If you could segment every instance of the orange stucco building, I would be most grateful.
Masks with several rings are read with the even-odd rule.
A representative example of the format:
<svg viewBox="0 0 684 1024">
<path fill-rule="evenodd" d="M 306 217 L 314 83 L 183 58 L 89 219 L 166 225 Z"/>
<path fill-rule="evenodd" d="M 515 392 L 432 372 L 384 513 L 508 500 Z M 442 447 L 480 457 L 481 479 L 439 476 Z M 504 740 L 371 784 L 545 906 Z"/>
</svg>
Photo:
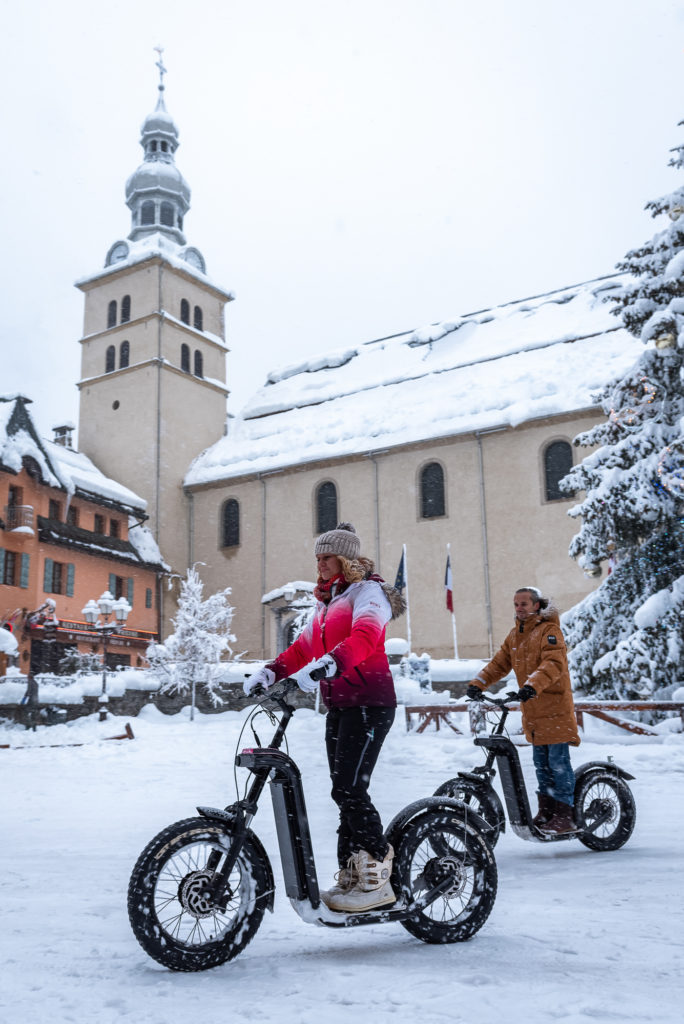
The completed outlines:
<svg viewBox="0 0 684 1024">
<path fill-rule="evenodd" d="M 115 598 L 125 597 L 132 607 L 124 628 L 107 640 L 107 665 L 143 665 L 148 642 L 159 637 L 159 583 L 166 566 L 145 523 L 145 500 L 102 474 L 88 458 L 70 447 L 70 428 L 60 428 L 56 442 L 39 438 L 28 409 L 29 400 L 23 396 L 0 396 L 0 623 L 9 624 L 19 644 L 18 664 L 22 673 L 56 670 L 69 649 L 102 653 L 102 638 L 96 629 L 86 624 L 82 611 L 86 603 L 109 590 Z M 55 623 L 30 616 L 49 601 L 55 601 Z"/>
</svg>

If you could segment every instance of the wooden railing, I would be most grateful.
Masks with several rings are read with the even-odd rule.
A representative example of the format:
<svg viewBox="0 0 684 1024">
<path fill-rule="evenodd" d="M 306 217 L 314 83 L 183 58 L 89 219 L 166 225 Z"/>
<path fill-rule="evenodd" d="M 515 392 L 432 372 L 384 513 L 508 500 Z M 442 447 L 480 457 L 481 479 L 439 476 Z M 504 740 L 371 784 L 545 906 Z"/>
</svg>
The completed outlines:
<svg viewBox="0 0 684 1024">
<path fill-rule="evenodd" d="M 666 701 L 639 701 L 581 700 L 575 702 L 574 706 L 578 727 L 584 729 L 584 718 L 585 714 L 601 719 L 627 731 L 641 735 L 659 735 L 658 731 L 649 725 L 616 715 L 615 712 L 632 711 L 669 711 L 678 713 L 684 726 L 684 702 Z M 417 722 L 416 732 L 421 733 L 432 723 L 438 731 L 443 724 L 460 735 L 464 734 L 462 729 L 458 728 L 450 718 L 453 712 L 467 712 L 469 716 L 469 731 L 473 734 L 481 732 L 484 726 L 484 717 L 482 705 L 477 702 L 463 700 L 448 704 L 405 705 L 405 711 L 407 732 L 412 730 L 415 718 Z M 519 704 L 510 704 L 510 710 L 519 710 Z"/>
</svg>

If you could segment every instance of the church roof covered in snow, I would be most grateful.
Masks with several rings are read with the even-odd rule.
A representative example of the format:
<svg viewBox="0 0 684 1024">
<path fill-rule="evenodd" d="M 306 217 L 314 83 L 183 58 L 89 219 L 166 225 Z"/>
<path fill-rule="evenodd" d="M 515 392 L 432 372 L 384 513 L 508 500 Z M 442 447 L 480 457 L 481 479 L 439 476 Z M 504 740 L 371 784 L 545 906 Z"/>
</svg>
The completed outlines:
<svg viewBox="0 0 684 1024">
<path fill-rule="evenodd" d="M 596 391 L 623 373 L 637 360 L 644 346 L 621 326 L 608 299 L 622 287 L 622 276 L 613 275 L 591 281 L 327 354 L 270 374 L 264 387 L 257 391 L 239 416 L 230 421 L 227 435 L 200 455 L 191 465 L 185 483 L 192 486 L 282 469 L 292 465 L 359 454 L 503 426 L 514 426 L 535 419 L 594 408 Z"/>
</svg>

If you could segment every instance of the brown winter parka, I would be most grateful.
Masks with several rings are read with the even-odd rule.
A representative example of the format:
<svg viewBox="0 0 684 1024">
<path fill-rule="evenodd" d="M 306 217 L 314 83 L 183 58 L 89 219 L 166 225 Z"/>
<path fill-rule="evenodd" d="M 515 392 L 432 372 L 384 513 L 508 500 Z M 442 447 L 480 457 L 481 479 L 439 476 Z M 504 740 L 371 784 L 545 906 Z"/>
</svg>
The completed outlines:
<svg viewBox="0 0 684 1024">
<path fill-rule="evenodd" d="M 534 745 L 549 745 L 557 743 L 567 743 L 576 746 L 580 744 L 573 702 L 565 642 L 560 628 L 557 610 L 550 607 L 531 616 L 522 622 L 518 620 L 497 653 L 472 682 L 482 690 L 487 689 L 507 675 L 512 668 L 520 688 L 527 683 L 535 689 L 537 696 L 521 704 L 523 728 L 527 740 Z"/>
</svg>

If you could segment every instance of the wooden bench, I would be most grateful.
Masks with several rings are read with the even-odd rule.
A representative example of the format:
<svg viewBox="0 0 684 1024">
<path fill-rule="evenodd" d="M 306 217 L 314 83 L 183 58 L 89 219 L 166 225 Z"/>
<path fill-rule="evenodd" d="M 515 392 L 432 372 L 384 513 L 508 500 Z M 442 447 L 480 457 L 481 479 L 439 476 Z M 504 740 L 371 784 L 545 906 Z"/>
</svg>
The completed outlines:
<svg viewBox="0 0 684 1024">
<path fill-rule="evenodd" d="M 673 711 L 678 712 L 684 726 L 684 702 L 666 701 L 639 701 L 584 700 L 575 702 L 574 707 L 579 729 L 584 729 L 584 715 L 588 714 L 635 734 L 644 735 L 659 735 L 658 731 L 650 726 L 620 717 L 609 712 L 632 711 Z M 443 724 L 447 726 L 460 736 L 464 733 L 451 722 L 449 717 L 452 712 L 469 712 L 470 733 L 475 734 L 481 731 L 483 723 L 483 706 L 477 702 L 463 700 L 447 704 L 405 705 L 406 727 L 408 732 L 412 730 L 414 717 L 419 721 L 415 732 L 423 733 L 429 725 L 434 724 L 437 732 Z M 519 704 L 510 704 L 510 710 L 519 710 Z"/>
</svg>

